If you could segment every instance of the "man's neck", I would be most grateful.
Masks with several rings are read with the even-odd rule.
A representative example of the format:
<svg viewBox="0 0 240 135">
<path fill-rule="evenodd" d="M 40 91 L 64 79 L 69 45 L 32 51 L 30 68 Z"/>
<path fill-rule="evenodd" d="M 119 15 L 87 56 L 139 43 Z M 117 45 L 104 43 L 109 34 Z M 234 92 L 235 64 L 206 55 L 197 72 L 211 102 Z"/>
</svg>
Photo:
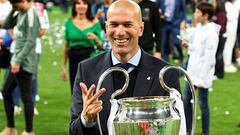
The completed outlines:
<svg viewBox="0 0 240 135">
<path fill-rule="evenodd" d="M 138 48 L 138 50 L 137 48 L 135 52 L 134 50 L 134 52 L 130 54 L 131 53 L 125 54 L 121 54 L 113 53 L 114 56 L 122 63 L 126 63 L 133 57 L 134 57 L 140 48 Z"/>
<path fill-rule="evenodd" d="M 115 57 L 122 63 L 126 63 L 135 55 L 125 54 L 127 55 L 123 54 L 122 55 L 118 54 L 114 54 Z"/>
</svg>

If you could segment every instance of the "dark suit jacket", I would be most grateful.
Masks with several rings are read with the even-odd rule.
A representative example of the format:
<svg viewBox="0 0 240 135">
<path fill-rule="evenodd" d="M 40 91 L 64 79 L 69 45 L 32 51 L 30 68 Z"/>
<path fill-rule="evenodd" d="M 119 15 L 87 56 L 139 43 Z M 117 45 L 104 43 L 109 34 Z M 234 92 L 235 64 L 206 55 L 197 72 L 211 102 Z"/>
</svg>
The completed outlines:
<svg viewBox="0 0 240 135">
<path fill-rule="evenodd" d="M 84 82 L 87 86 L 89 88 L 91 84 L 95 84 L 96 86 L 99 78 L 103 72 L 112 66 L 111 55 L 110 51 L 94 58 L 88 59 L 84 61 L 79 63 L 77 74 L 75 80 L 73 91 L 71 112 L 70 133 L 72 135 L 98 135 L 99 133 L 97 124 L 92 128 L 85 128 L 81 121 L 81 112 L 83 108 L 82 93 L 81 89 L 79 85 L 80 82 Z M 169 95 L 169 93 L 164 90 L 160 85 L 159 80 L 159 72 L 163 67 L 167 65 L 167 63 L 163 61 L 153 57 L 142 51 L 141 59 L 139 65 L 138 73 L 133 94 L 133 96 L 158 96 Z M 100 117 L 101 124 L 104 135 L 107 135 L 107 121 L 109 114 L 111 106 L 109 100 L 114 90 L 113 87 L 113 79 L 110 73 L 103 82 L 102 87 L 106 88 L 106 92 L 99 98 L 103 101 L 103 110 L 99 113 Z M 168 86 L 176 88 L 178 90 L 180 90 L 179 86 L 179 82 L 178 78 L 179 74 L 176 70 L 169 70 L 165 75 L 165 82 Z M 150 80 L 146 79 L 150 76 Z"/>
</svg>

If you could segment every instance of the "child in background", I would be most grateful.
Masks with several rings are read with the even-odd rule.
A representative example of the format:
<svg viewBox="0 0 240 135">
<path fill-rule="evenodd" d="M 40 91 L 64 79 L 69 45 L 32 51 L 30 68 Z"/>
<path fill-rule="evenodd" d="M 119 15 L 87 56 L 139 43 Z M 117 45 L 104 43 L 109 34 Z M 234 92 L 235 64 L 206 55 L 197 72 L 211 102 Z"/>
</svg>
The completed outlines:
<svg viewBox="0 0 240 135">
<path fill-rule="evenodd" d="M 34 115 L 39 115 L 39 113 L 36 107 L 36 100 L 39 100 L 40 98 L 38 94 L 38 67 L 40 60 L 40 55 L 42 51 L 42 46 L 41 41 L 39 37 L 42 37 L 46 32 L 48 28 L 49 30 L 50 25 L 49 24 L 48 14 L 46 9 L 43 7 L 45 7 L 42 1 L 40 0 L 38 0 L 33 3 L 33 6 L 39 18 L 40 24 L 39 36 L 36 41 L 36 46 L 35 50 L 37 54 L 37 61 L 38 63 L 35 68 L 36 68 L 37 73 L 33 74 L 32 81 L 33 85 L 32 86 L 32 97 L 34 104 Z M 22 109 L 21 110 L 20 103 L 20 91 L 18 86 L 14 91 L 13 95 L 15 107 L 14 105 L 14 114 L 16 115 L 20 114 Z"/>
<path fill-rule="evenodd" d="M 209 119 L 208 95 L 208 89 L 212 86 L 213 76 L 214 78 L 215 57 L 219 40 L 219 36 L 220 26 L 214 23 L 209 21 L 212 17 L 214 13 L 213 6 L 208 3 L 204 2 L 197 5 L 194 15 L 194 18 L 198 23 L 196 27 L 192 46 L 190 43 L 188 47 L 191 52 L 189 59 L 187 68 L 187 72 L 192 81 L 194 85 L 198 90 L 199 97 L 199 101 L 202 117 L 202 135 L 209 135 L 210 120 Z M 191 100 L 192 96 L 191 94 L 189 85 L 185 85 L 184 102 L 184 107 L 186 119 L 187 131 L 188 135 L 192 132 L 192 113 Z"/>
</svg>

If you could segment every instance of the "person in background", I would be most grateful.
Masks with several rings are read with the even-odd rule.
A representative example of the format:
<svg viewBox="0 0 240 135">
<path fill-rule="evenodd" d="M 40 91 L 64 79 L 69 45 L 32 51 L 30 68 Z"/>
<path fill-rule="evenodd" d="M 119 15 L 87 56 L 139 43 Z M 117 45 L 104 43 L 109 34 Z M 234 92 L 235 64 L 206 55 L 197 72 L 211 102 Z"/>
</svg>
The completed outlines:
<svg viewBox="0 0 240 135">
<path fill-rule="evenodd" d="M 216 58 L 215 73 L 215 79 L 223 79 L 224 77 L 224 64 L 223 55 L 224 45 L 226 41 L 226 34 L 225 36 L 227 20 L 226 13 L 224 5 L 224 1 L 223 3 L 222 0 L 215 0 L 216 2 L 216 4 L 214 4 L 216 20 L 214 20 L 217 25 L 218 23 L 221 27 L 219 37 L 218 50 L 217 48 Z"/>
<path fill-rule="evenodd" d="M 40 24 L 41 26 L 39 32 L 39 36 L 36 40 L 36 46 L 35 50 L 37 54 L 37 59 L 38 63 L 35 68 L 36 68 L 36 71 L 38 71 L 38 67 L 40 60 L 40 55 L 42 51 L 42 46 L 40 37 L 42 37 L 46 32 L 48 28 L 49 30 L 50 25 L 49 24 L 48 14 L 46 9 L 43 7 L 45 7 L 42 1 L 43 0 L 35 0 L 37 1 L 33 2 L 33 6 L 39 18 Z M 37 95 L 39 99 L 38 90 L 38 72 L 37 72 L 33 75 L 32 80 L 32 98 L 34 102 L 34 115 L 39 115 L 39 113 L 36 107 L 36 101 Z M 21 110 L 20 103 L 20 92 L 19 87 L 16 87 L 13 93 L 14 105 L 14 114 L 16 115 L 20 114 L 22 109 Z M 12 45 L 15 46 L 15 44 Z M 14 50 L 13 48 L 12 50 Z M 13 52 L 14 54 L 14 51 Z"/>
<path fill-rule="evenodd" d="M 7 0 L 0 0 L 0 7 L 1 11 L 0 16 L 0 36 L 1 38 L 4 33 L 5 32 L 1 30 L 3 30 L 2 27 L 2 26 L 4 22 L 4 21 L 8 15 L 11 11 L 12 9 L 12 7 L 9 1 Z"/>
<path fill-rule="evenodd" d="M 233 4 L 233 0 L 226 0 L 225 4 L 225 8 L 227 17 L 227 21 L 226 30 L 227 38 L 224 47 L 223 55 L 224 57 L 224 71 L 229 73 L 233 73 L 237 72 L 237 68 L 233 65 L 232 60 L 233 49 L 236 41 L 237 27 L 238 17 L 239 11 L 235 5 Z"/>
<path fill-rule="evenodd" d="M 196 22 L 196 20 L 193 16 L 192 18 L 191 25 L 190 25 L 186 23 L 187 24 L 183 27 L 184 28 L 180 30 L 180 34 L 178 38 L 182 40 L 181 41 L 184 48 L 185 46 L 183 45 L 187 45 L 191 46 L 193 45 L 193 41 L 195 33 L 196 26 L 198 22 Z M 188 68 L 187 67 L 190 54 L 191 56 L 192 50 L 190 49 L 189 48 L 187 53 L 188 53 L 186 60 L 185 58 L 184 69 Z"/>
<path fill-rule="evenodd" d="M 237 30 L 237 34 L 236 45 L 237 43 L 236 48 L 236 61 L 239 66 L 240 64 L 240 12 L 239 10 L 238 23 Z M 240 5 L 240 0 L 239 3 Z"/>
<path fill-rule="evenodd" d="M 92 11 L 93 15 L 94 16 L 99 19 L 102 29 L 106 30 L 105 29 L 105 22 L 107 19 L 107 12 L 110 5 L 112 4 L 113 0 L 103 0 L 103 2 L 95 3 L 97 2 L 93 3 L 92 7 Z"/>
<path fill-rule="evenodd" d="M 62 9 L 63 13 L 67 13 L 68 12 L 69 4 L 70 0 L 60 0 L 58 1 L 61 9 Z"/>
<path fill-rule="evenodd" d="M 12 8 L 12 7 L 9 1 L 7 0 L 0 0 L 0 10 L 1 8 L 0 17 L 0 45 L 1 43 L 0 48 L 2 44 L 3 46 L 3 39 L 5 35 L 6 37 L 7 31 L 7 30 L 2 28 L 2 26 L 4 22 L 4 21 L 10 12 L 11 12 Z M 0 100 L 1 100 L 3 99 L 1 91 L 1 86 L 0 88 Z M 4 76 L 3 78 L 5 78 Z"/>
<path fill-rule="evenodd" d="M 7 121 L 7 125 L 5 129 L 0 133 L 0 135 L 18 135 L 17 131 L 15 127 L 14 118 L 14 105 L 12 97 L 12 93 L 14 89 L 18 84 L 19 88 L 20 86 L 21 96 L 24 106 L 24 113 L 26 125 L 25 129 L 21 135 L 34 135 L 33 126 L 33 109 L 34 107 L 32 97 L 32 76 L 36 71 L 37 59 L 37 55 L 35 51 L 36 44 L 36 40 L 39 35 L 40 24 L 39 19 L 35 11 L 32 7 L 32 3 L 31 0 L 9 0 L 13 7 L 19 11 L 17 18 L 17 22 L 16 26 L 17 32 L 15 35 L 15 40 L 16 44 L 15 51 L 11 60 L 11 72 L 9 73 L 4 85 L 2 93 L 4 98 L 4 105 L 6 116 Z"/>
<path fill-rule="evenodd" d="M 110 5 L 107 15 L 106 30 L 108 37 L 112 45 L 112 49 L 111 52 L 107 52 L 93 58 L 85 60 L 79 63 L 73 90 L 71 112 L 70 131 L 70 135 L 99 135 L 99 128 L 96 122 L 96 115 L 98 112 L 101 120 L 101 128 L 104 135 L 108 135 L 107 126 L 107 120 L 109 116 L 111 106 L 109 101 L 112 93 L 123 86 L 123 76 L 114 73 L 104 80 L 102 84 L 103 88 L 93 94 L 98 81 L 103 72 L 109 68 L 115 66 L 126 66 L 126 70 L 129 72 L 130 80 L 127 90 L 121 95 L 116 98 L 150 96 L 165 96 L 170 94 L 160 86 L 159 79 L 157 75 L 161 69 L 169 64 L 161 60 L 150 55 L 139 47 L 139 37 L 142 36 L 144 28 L 144 24 L 142 20 L 141 9 L 137 3 L 131 0 L 117 0 Z M 165 77 L 167 85 L 180 91 L 179 80 L 179 72 L 172 70 L 166 73 Z"/>
<path fill-rule="evenodd" d="M 139 44 L 142 49 L 152 55 L 153 55 L 158 58 L 161 58 L 161 26 L 162 28 L 161 24 L 160 15 L 158 6 L 153 2 L 149 0 L 133 0 L 138 3 L 140 7 L 142 12 L 142 16 L 144 24 L 144 29 L 143 34 L 139 39 Z M 153 49 L 156 48 L 155 50 Z"/>
<path fill-rule="evenodd" d="M 79 62 L 86 59 L 90 57 L 91 53 L 95 52 L 94 51 L 94 48 L 102 48 L 102 44 L 101 27 L 100 23 L 98 19 L 93 17 L 91 13 L 91 7 L 90 3 L 86 0 L 74 0 L 73 3 L 72 14 L 72 18 L 68 19 L 65 24 L 65 34 L 64 38 L 65 38 L 63 54 L 63 61 L 61 73 L 62 80 L 67 80 L 66 71 L 66 66 L 68 59 L 69 61 L 70 82 L 71 90 L 71 95 L 72 93 L 73 85 L 77 70 L 77 66 Z"/>
<path fill-rule="evenodd" d="M 102 33 L 103 31 L 103 42 L 102 49 L 106 51 L 109 51 L 111 48 L 111 44 L 108 39 L 107 36 L 105 27 L 105 23 L 107 19 L 107 12 L 110 5 L 112 4 L 113 0 L 105 0 L 102 2 L 103 1 L 97 2 L 95 2 L 92 6 L 92 11 L 94 16 L 99 19 L 101 26 L 103 30 Z"/>
<path fill-rule="evenodd" d="M 158 3 L 161 10 L 161 14 L 163 15 L 162 32 L 162 50 L 161 48 L 162 53 L 162 57 L 164 60 L 169 62 L 169 53 L 171 52 L 170 41 L 170 36 L 172 36 L 171 38 L 174 45 L 177 49 L 179 56 L 180 63 L 182 64 L 184 58 L 181 44 L 180 40 L 176 36 L 180 34 L 180 27 L 183 27 L 185 23 L 186 15 L 186 4 L 185 0 L 158 0 Z"/>
<path fill-rule="evenodd" d="M 188 48 L 191 52 L 189 59 L 187 68 L 187 72 L 193 83 L 193 84 L 198 91 L 199 97 L 199 103 L 201 111 L 202 127 L 202 135 L 209 135 L 210 131 L 210 115 L 208 103 L 208 89 L 212 87 L 212 83 L 214 74 L 215 62 L 216 61 L 215 57 L 218 45 L 219 40 L 219 36 L 220 26 L 210 21 L 210 17 L 211 19 L 214 14 L 214 9 L 212 5 L 206 2 L 202 2 L 197 5 L 194 14 L 194 18 L 198 23 L 195 30 L 195 34 L 193 40 L 193 44 L 189 44 Z M 185 91 L 183 99 L 184 101 L 184 107 L 186 119 L 187 131 L 187 135 L 190 135 L 192 130 L 192 114 L 191 99 L 192 97 L 188 83 L 186 83 L 185 87 Z"/>
</svg>

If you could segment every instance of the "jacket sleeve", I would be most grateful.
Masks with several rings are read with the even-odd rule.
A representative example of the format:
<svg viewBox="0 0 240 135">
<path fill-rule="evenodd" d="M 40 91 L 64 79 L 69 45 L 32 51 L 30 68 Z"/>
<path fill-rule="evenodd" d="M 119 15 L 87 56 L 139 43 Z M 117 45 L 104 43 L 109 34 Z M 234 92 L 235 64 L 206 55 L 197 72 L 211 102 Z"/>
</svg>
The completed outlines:
<svg viewBox="0 0 240 135">
<path fill-rule="evenodd" d="M 81 63 L 79 63 L 78 68 L 77 74 L 76 77 L 74 84 L 72 99 L 72 104 L 70 112 L 71 113 L 70 130 L 69 128 L 70 135 L 97 135 L 99 134 L 98 129 L 96 124 L 95 126 L 90 128 L 86 128 L 83 124 L 81 120 L 81 113 L 83 109 L 83 102 L 82 95 L 82 91 L 79 85 L 80 82 L 84 82 L 83 75 L 81 69 Z"/>
<path fill-rule="evenodd" d="M 213 69 L 214 70 L 216 59 L 215 61 L 216 50 L 217 52 L 218 43 L 219 39 L 217 34 L 210 34 L 213 36 L 209 36 L 204 42 L 206 42 L 203 44 L 205 44 L 203 56 L 201 59 L 201 71 L 199 72 L 200 74 L 199 78 L 201 82 L 200 81 L 200 85 L 204 85 L 205 87 L 204 83 L 205 85 L 208 79 L 209 80 L 211 81 L 211 78 L 206 78 L 206 76 L 212 75 L 212 77 L 214 73 Z"/>
</svg>

